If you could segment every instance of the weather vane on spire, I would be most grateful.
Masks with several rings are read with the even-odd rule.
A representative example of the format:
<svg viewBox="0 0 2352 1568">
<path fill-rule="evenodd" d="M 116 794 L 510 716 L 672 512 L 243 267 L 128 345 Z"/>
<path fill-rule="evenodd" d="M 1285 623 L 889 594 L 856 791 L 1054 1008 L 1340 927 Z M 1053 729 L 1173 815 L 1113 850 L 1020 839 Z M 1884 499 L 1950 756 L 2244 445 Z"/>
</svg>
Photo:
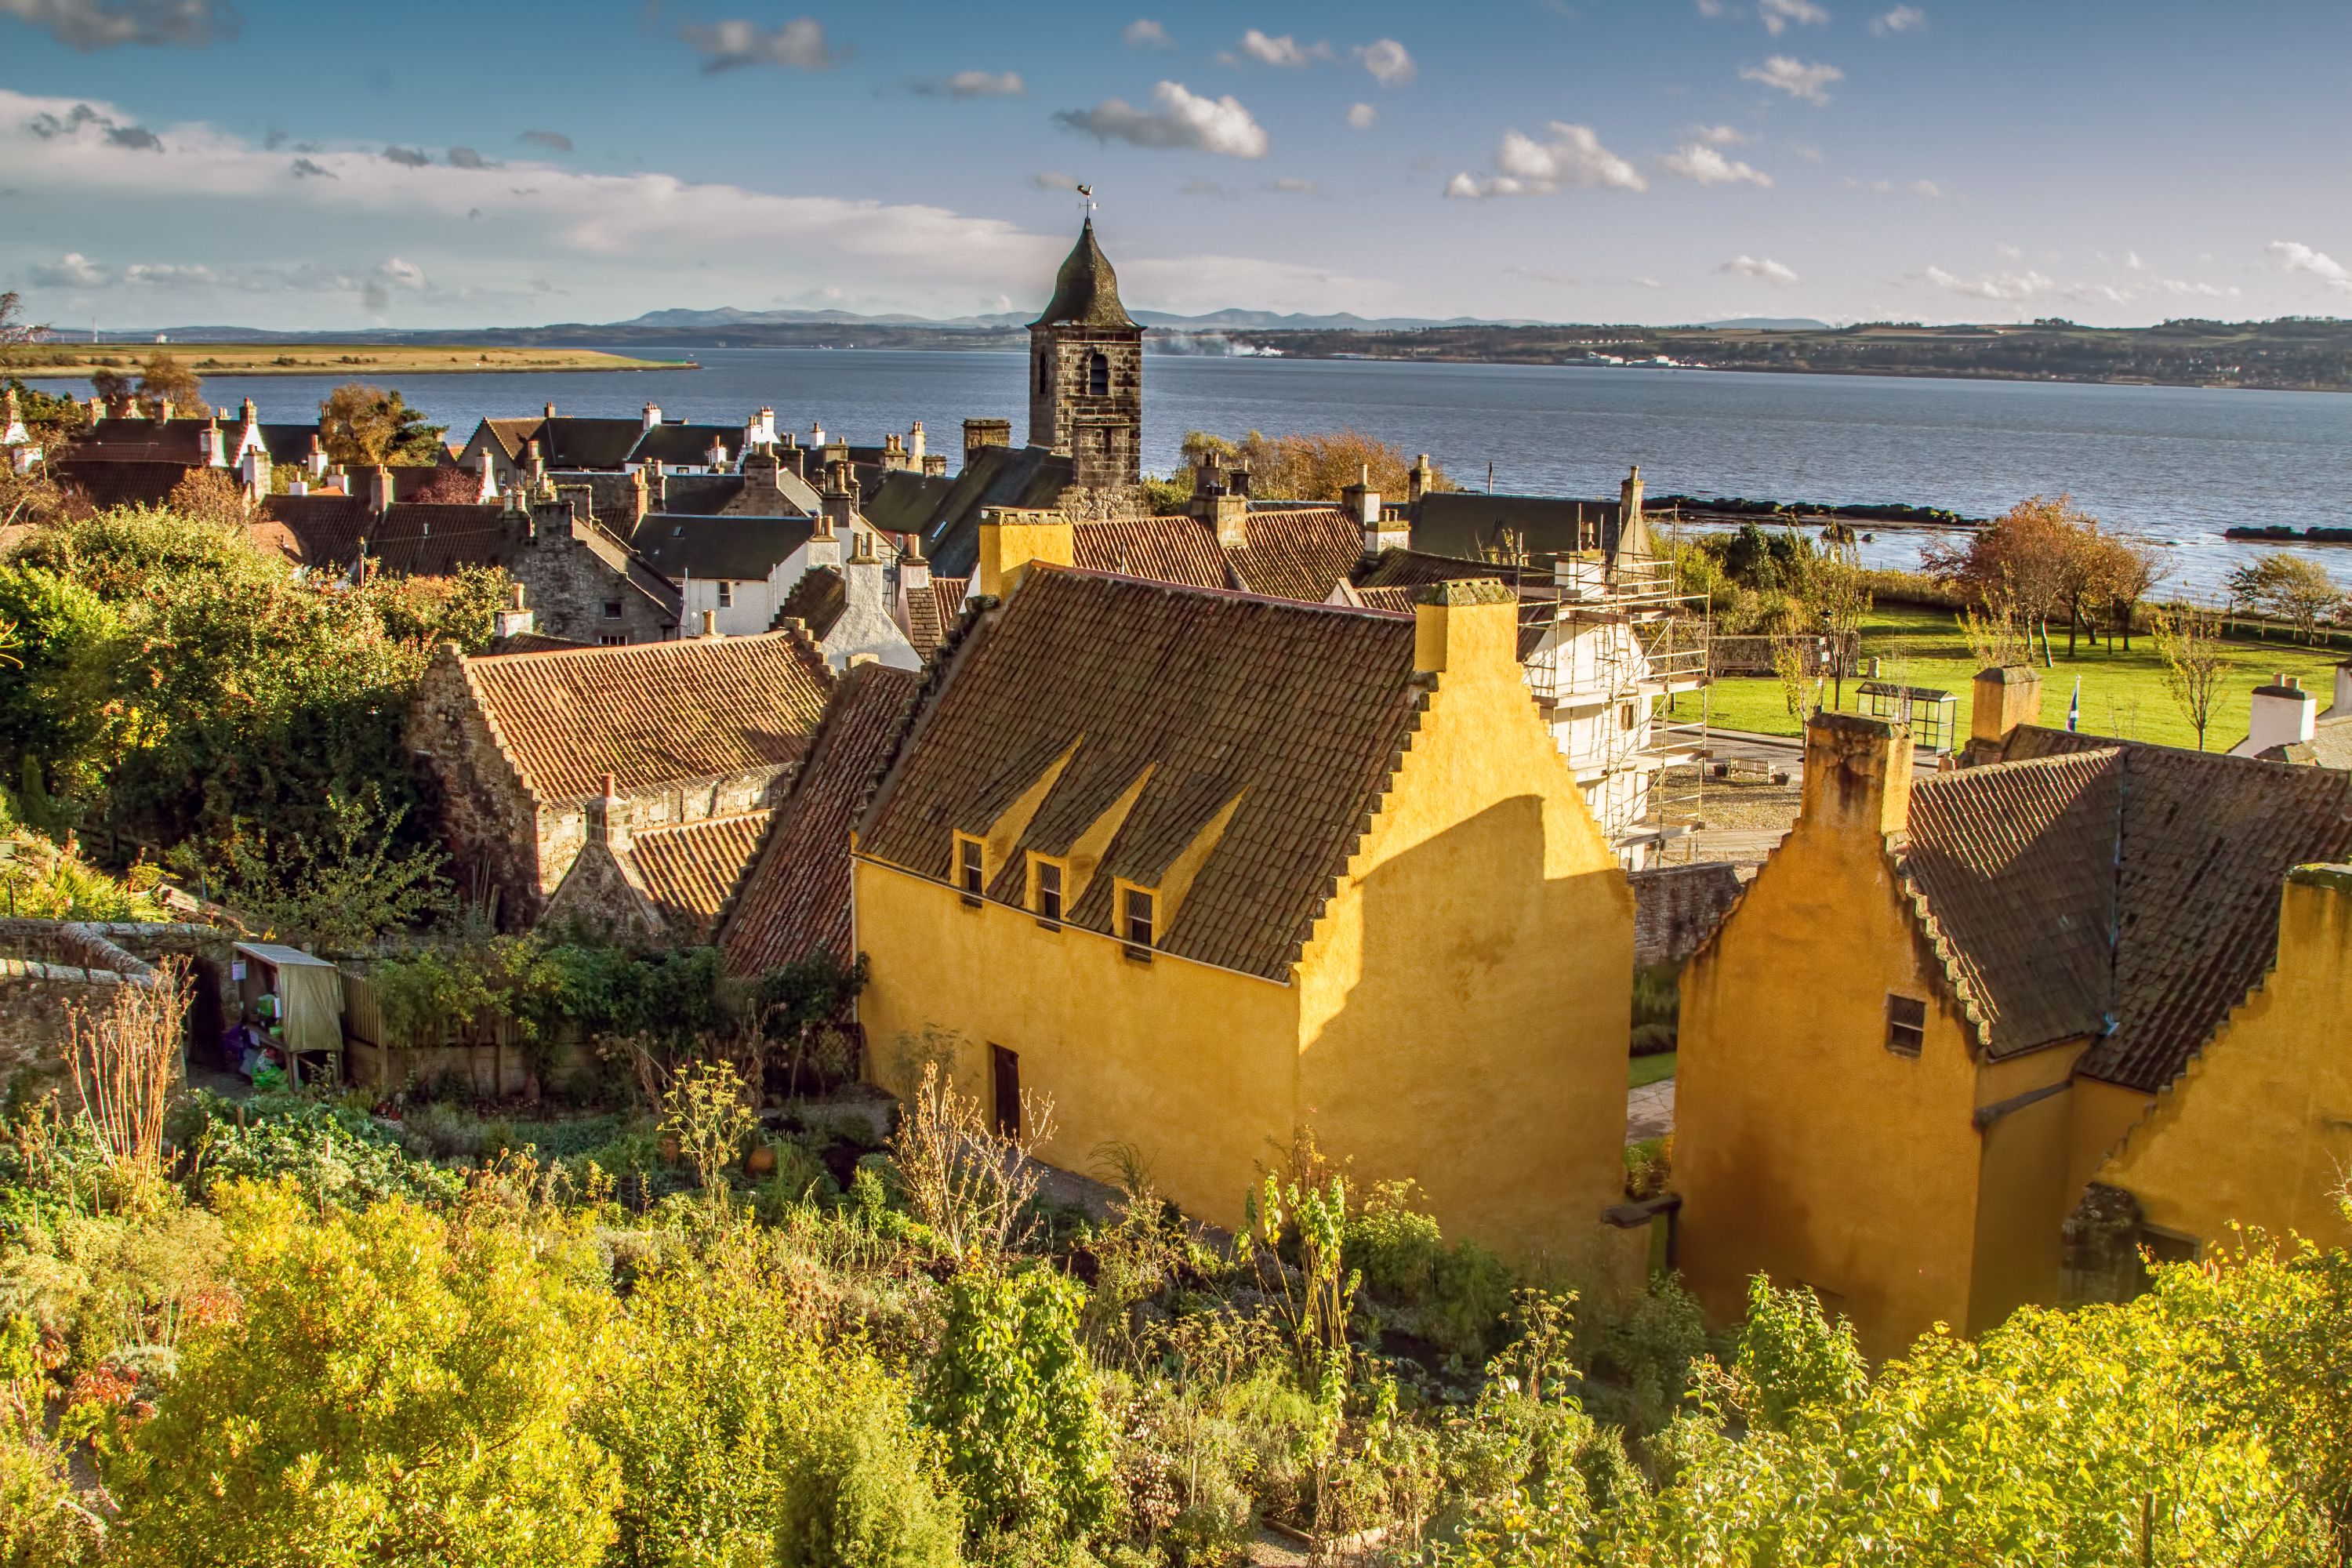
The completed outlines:
<svg viewBox="0 0 2352 1568">
<path fill-rule="evenodd" d="M 1083 213 L 1089 216 L 1097 207 L 1093 198 L 1094 193 L 1092 185 L 1088 184 L 1077 184 L 1075 188 L 1081 201 Z"/>
</svg>

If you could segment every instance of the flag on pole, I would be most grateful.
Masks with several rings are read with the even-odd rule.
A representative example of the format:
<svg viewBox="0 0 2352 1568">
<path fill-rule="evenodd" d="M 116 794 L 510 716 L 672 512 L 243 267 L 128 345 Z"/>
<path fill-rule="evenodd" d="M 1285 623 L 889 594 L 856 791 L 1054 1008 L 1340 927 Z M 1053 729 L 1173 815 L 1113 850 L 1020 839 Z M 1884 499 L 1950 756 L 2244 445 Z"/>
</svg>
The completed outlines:
<svg viewBox="0 0 2352 1568">
<path fill-rule="evenodd" d="M 2080 675 L 2075 678 L 2067 717 L 2067 728 L 2070 732 L 2078 731 L 2081 714 L 2080 695 Z"/>
</svg>

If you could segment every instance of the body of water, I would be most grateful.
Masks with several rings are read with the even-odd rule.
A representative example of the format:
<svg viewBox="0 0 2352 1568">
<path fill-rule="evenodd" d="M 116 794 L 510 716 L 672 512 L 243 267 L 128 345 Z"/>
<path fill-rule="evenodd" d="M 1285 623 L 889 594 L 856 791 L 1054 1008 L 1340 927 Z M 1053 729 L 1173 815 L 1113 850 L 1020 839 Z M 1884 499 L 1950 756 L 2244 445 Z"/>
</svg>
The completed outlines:
<svg viewBox="0 0 2352 1568">
<path fill-rule="evenodd" d="M 1146 360 L 1145 464 L 1168 472 L 1188 430 L 1279 433 L 1351 426 L 1433 458 L 1465 488 L 1520 493 L 1613 497 L 1628 464 L 1641 464 L 1651 492 L 1845 503 L 1903 501 L 1990 517 L 2027 495 L 2064 493 L 2117 531 L 2158 545 L 2174 569 L 2168 588 L 2205 597 L 2258 549 L 2221 539 L 2229 525 L 2341 523 L 2339 501 L 2352 490 L 2352 395 L 2050 384 L 1622 369 L 1164 356 Z M 703 368 L 672 372 L 411 374 L 397 379 L 406 398 L 462 437 L 482 416 L 527 416 L 551 401 L 564 414 L 635 416 L 650 400 L 669 417 L 738 424 L 761 405 L 776 408 L 780 425 L 870 445 L 921 418 L 932 447 L 957 460 L 965 416 L 1011 417 L 1016 441 L 1025 437 L 1024 357 L 1009 353 L 749 349 L 694 351 Z M 269 419 L 306 419 L 338 378 L 221 376 L 205 382 L 209 402 L 233 406 L 251 395 Z M 1931 534 L 1879 529 L 1864 554 L 1876 564 L 1910 566 Z M 2299 549 L 2352 585 L 2352 547 Z M 36 383 L 84 395 L 80 383 Z"/>
</svg>

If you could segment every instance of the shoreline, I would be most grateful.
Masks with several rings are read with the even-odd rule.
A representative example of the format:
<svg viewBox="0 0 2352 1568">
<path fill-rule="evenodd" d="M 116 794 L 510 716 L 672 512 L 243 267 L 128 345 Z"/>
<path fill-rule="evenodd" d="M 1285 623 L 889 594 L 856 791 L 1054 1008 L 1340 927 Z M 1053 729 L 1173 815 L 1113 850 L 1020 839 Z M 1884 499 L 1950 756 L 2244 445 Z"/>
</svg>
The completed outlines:
<svg viewBox="0 0 2352 1568">
<path fill-rule="evenodd" d="M 6 367 L 5 374 L 28 383 L 87 381 L 100 370 L 134 374 L 152 353 L 167 353 L 200 377 L 433 376 L 505 374 L 602 374 L 688 371 L 704 368 L 698 361 L 639 360 L 598 350 L 550 350 L 541 355 L 518 350 L 467 351 L 465 345 L 421 345 L 413 349 L 337 343 L 312 345 L 255 345 L 159 343 L 134 345 L 101 345 L 94 354 Z"/>
</svg>

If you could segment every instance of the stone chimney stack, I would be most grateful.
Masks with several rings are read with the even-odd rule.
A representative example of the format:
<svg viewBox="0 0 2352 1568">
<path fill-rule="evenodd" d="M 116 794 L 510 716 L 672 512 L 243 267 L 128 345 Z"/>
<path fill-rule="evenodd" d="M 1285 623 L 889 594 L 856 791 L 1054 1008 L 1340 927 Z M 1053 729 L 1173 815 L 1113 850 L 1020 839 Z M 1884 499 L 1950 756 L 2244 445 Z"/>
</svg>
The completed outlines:
<svg viewBox="0 0 2352 1568">
<path fill-rule="evenodd" d="M 930 577 L 929 564 L 922 553 L 921 534 L 918 531 L 906 535 L 906 546 L 898 560 L 898 568 L 900 585 L 903 591 L 929 590 Z"/>
<path fill-rule="evenodd" d="M 920 472 L 927 477 L 944 477 L 949 469 L 945 453 L 925 454 L 920 465 Z"/>
<path fill-rule="evenodd" d="M 586 837 L 590 842 L 600 844 L 616 854 L 625 851 L 631 839 L 614 773 L 606 773 L 602 795 L 587 801 L 585 810 Z"/>
<path fill-rule="evenodd" d="M 257 503 L 268 497 L 272 489 L 273 465 L 266 449 L 256 447 L 246 450 L 238 465 L 242 487 L 249 500 Z"/>
<path fill-rule="evenodd" d="M 2303 689 L 2297 678 L 2281 673 L 2270 684 L 2254 689 L 2251 700 L 2249 735 L 2242 749 L 2245 754 L 2259 755 L 2278 747 L 2308 742 L 2315 733 L 2316 704 L 2313 694 Z"/>
<path fill-rule="evenodd" d="M 1800 830 L 1809 826 L 1865 833 L 1876 839 L 1902 832 L 1906 826 L 1913 769 L 1913 741 L 1907 725 L 1862 715 L 1822 710 L 1807 721 Z"/>
<path fill-rule="evenodd" d="M 1418 456 L 1409 473 L 1408 503 L 1417 503 L 1434 488 L 1434 470 L 1428 454 L 1423 453 Z"/>
<path fill-rule="evenodd" d="M 1357 522 L 1361 532 L 1363 554 L 1369 559 L 1390 548 L 1405 548 L 1410 542 L 1409 528 L 1401 519 L 1393 521 L 1385 517 L 1381 494 L 1370 487 L 1368 467 L 1360 467 L 1359 482 L 1342 489 L 1342 505 Z"/>
<path fill-rule="evenodd" d="M 825 472 L 825 483 L 820 498 L 822 514 L 829 531 L 846 535 L 851 531 L 858 499 L 856 485 L 847 463 L 828 464 Z"/>
<path fill-rule="evenodd" d="M 1989 667 L 1973 678 L 1970 746 L 1971 752 L 1999 752 L 2019 725 L 2039 723 L 2042 684 L 2039 673 L 2030 666 Z"/>
<path fill-rule="evenodd" d="M 205 466 L 221 468 L 228 466 L 224 437 L 215 416 L 208 420 L 205 429 L 199 434 L 199 449 Z"/>
<path fill-rule="evenodd" d="M 707 464 L 713 472 L 722 472 L 728 468 L 729 455 L 722 440 L 714 436 L 710 447 L 705 455 Z"/>
<path fill-rule="evenodd" d="M 1517 684 L 1524 680 L 1517 653 L 1518 598 L 1512 587 L 1492 579 L 1474 578 L 1434 583 L 1419 590 L 1414 596 L 1416 670 L 1454 683 L 1492 681 Z"/>
<path fill-rule="evenodd" d="M 631 473 L 632 489 L 631 493 L 632 530 L 643 522 L 652 507 L 651 489 L 646 467 L 642 465 Z"/>
<path fill-rule="evenodd" d="M 926 437 L 922 422 L 919 419 L 912 422 L 905 445 L 912 466 L 919 469 L 923 465 L 926 458 Z"/>
<path fill-rule="evenodd" d="M 1640 522 L 1643 517 L 1643 483 L 1638 465 L 1630 468 L 1628 477 L 1621 485 L 1621 531 Z"/>
<path fill-rule="evenodd" d="M 813 421 L 807 444 L 812 448 L 822 449 L 826 444 L 826 434 L 820 421 Z"/>
<path fill-rule="evenodd" d="M 328 456 L 315 433 L 310 438 L 309 449 L 305 456 L 305 463 L 311 481 L 316 482 L 323 479 L 330 465 Z"/>
<path fill-rule="evenodd" d="M 534 439 L 527 443 L 525 463 L 531 489 L 536 492 L 545 488 L 547 481 L 547 470 L 540 440 Z"/>
<path fill-rule="evenodd" d="M 1010 420 L 969 418 L 963 421 L 964 452 L 964 465 L 969 468 L 980 449 L 990 447 L 1010 447 L 1011 425 Z"/>
<path fill-rule="evenodd" d="M 2335 668 L 2331 716 L 2341 718 L 2352 718 L 2352 660 L 2338 664 Z"/>
<path fill-rule="evenodd" d="M 492 504 L 499 500 L 499 488 L 493 458 L 486 447 L 479 459 L 477 501 L 480 504 Z"/>
<path fill-rule="evenodd" d="M 657 405 L 648 402 L 644 405 L 642 413 L 642 430 L 650 431 L 659 427 L 663 422 L 663 412 Z"/>
<path fill-rule="evenodd" d="M 544 404 L 543 419 L 551 420 L 556 417 L 556 406 L 551 402 Z"/>
<path fill-rule="evenodd" d="M 524 585 L 519 583 L 512 585 L 510 605 L 494 613 L 494 637 L 502 640 L 533 631 L 535 627 L 535 614 L 526 604 Z"/>
<path fill-rule="evenodd" d="M 394 480 L 387 468 L 379 464 L 371 470 L 367 484 L 367 502 L 369 510 L 381 517 L 394 503 Z"/>
</svg>

